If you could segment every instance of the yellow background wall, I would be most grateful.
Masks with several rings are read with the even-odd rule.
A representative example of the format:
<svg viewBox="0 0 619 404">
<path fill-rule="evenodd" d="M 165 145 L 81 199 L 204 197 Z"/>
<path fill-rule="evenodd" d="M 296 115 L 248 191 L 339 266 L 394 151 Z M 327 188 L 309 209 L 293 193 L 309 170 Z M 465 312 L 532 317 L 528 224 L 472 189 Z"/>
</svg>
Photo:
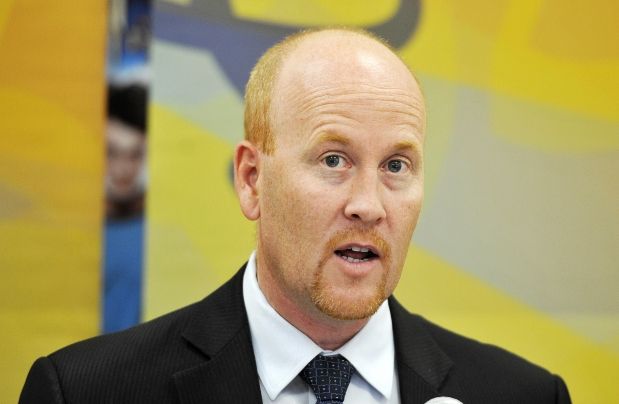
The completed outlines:
<svg viewBox="0 0 619 404">
<path fill-rule="evenodd" d="M 619 403 L 619 391 L 614 380 L 619 372 L 619 223 L 616 175 L 619 170 L 619 59 L 618 36 L 619 6 L 613 1 L 573 2 L 524 0 L 472 1 L 431 0 L 420 2 L 419 24 L 397 51 L 418 75 L 427 98 L 429 118 L 426 152 L 426 203 L 396 296 L 410 309 L 463 334 L 509 349 L 565 377 L 575 403 Z M 232 0 L 229 12 L 214 6 L 206 11 L 187 1 L 158 1 L 152 59 L 155 78 L 152 110 L 145 315 L 150 318 L 204 296 L 229 278 L 244 263 L 254 245 L 254 227 L 240 213 L 230 182 L 230 161 L 234 145 L 242 136 L 242 97 L 235 64 L 226 58 L 231 53 L 246 54 L 266 45 L 265 32 L 276 36 L 288 29 L 326 24 L 347 24 L 372 28 L 396 18 L 402 5 L 413 0 L 353 1 Z"/>
<path fill-rule="evenodd" d="M 0 4 L 0 359 L 0 403 L 15 403 L 30 366 L 35 359 L 73 341 L 94 335 L 98 332 L 99 314 L 99 280 L 102 204 L 104 66 L 106 1 L 63 1 L 3 0 Z"/>
</svg>

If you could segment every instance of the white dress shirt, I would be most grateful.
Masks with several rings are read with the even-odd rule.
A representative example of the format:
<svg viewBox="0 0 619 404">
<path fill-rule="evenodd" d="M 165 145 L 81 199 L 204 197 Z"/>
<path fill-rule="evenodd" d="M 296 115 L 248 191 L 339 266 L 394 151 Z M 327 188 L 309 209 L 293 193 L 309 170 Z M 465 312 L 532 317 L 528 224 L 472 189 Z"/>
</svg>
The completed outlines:
<svg viewBox="0 0 619 404">
<path fill-rule="evenodd" d="M 353 375 L 343 403 L 370 403 L 395 404 L 400 403 L 391 317 L 388 305 L 385 301 L 362 329 L 347 343 L 335 351 L 326 351 L 314 343 L 311 339 L 280 316 L 267 301 L 257 282 L 255 252 L 250 257 L 245 272 L 243 282 L 243 297 L 248 316 L 254 353 L 256 361 L 263 403 L 281 404 L 285 403 L 316 404 L 316 398 L 312 390 L 298 375 L 305 366 L 318 354 L 342 354 L 357 370 Z"/>
</svg>

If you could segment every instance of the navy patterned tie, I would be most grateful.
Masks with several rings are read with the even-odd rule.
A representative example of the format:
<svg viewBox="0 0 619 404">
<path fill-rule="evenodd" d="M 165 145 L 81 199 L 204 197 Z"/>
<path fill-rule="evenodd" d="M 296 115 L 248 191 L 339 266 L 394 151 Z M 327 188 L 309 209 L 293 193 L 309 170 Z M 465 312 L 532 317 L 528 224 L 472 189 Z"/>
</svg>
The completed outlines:
<svg viewBox="0 0 619 404">
<path fill-rule="evenodd" d="M 330 404 L 343 403 L 345 394 L 347 390 L 350 380 L 356 369 L 342 356 L 338 355 L 327 356 L 319 354 L 301 371 L 300 376 L 312 389 L 317 399 L 317 404 Z"/>
</svg>

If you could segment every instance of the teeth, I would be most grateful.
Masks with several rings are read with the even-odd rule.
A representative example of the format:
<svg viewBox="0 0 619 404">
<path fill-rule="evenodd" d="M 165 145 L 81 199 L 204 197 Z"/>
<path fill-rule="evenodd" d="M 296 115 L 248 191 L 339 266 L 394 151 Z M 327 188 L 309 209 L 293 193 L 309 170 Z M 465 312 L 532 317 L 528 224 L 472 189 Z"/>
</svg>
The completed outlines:
<svg viewBox="0 0 619 404">
<path fill-rule="evenodd" d="M 354 246 L 350 248 L 353 251 L 358 252 L 362 252 L 364 253 L 369 252 L 369 249 L 365 248 L 363 248 Z"/>
<path fill-rule="evenodd" d="M 351 257 L 343 255 L 343 256 L 340 257 L 347 261 L 353 263 L 365 262 L 369 260 L 369 259 L 366 258 L 362 259 L 355 259 Z"/>
</svg>

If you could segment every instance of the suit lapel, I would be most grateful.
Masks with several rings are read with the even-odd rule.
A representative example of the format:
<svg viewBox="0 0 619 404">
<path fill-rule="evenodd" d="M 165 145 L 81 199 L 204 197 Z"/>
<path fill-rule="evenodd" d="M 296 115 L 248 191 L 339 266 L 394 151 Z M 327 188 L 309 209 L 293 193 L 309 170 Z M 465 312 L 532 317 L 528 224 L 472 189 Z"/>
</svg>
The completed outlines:
<svg viewBox="0 0 619 404">
<path fill-rule="evenodd" d="M 205 356 L 204 362 L 175 373 L 173 377 L 181 403 L 185 404 L 211 402 L 261 402 L 261 395 L 248 321 L 242 294 L 242 282 L 245 266 L 234 277 L 215 292 L 197 305 L 195 310 L 184 330 L 182 335 L 192 349 L 202 352 Z M 392 296 L 389 301 L 393 324 L 401 404 L 422 404 L 431 399 L 440 395 L 441 388 L 453 363 L 437 344 L 423 325 L 423 319 L 407 312 Z"/>
<path fill-rule="evenodd" d="M 422 404 L 433 398 L 441 395 L 440 390 L 453 363 L 449 357 L 443 352 L 422 324 L 422 319 L 407 312 L 392 296 L 389 301 L 392 319 L 396 352 L 400 397 L 402 404 Z"/>
<path fill-rule="evenodd" d="M 176 373 L 174 377 L 181 403 L 205 403 L 209 402 L 226 403 L 253 403 L 261 401 L 261 394 L 254 362 L 254 355 L 251 346 L 246 343 L 244 336 L 240 334 L 227 345 L 209 361 L 192 368 Z"/>
<path fill-rule="evenodd" d="M 261 402 L 261 396 L 250 332 L 242 295 L 242 280 L 245 267 L 243 267 L 232 279 L 211 295 L 197 305 L 194 313 L 183 331 L 182 336 L 192 348 L 202 352 L 206 357 L 204 362 L 174 374 L 173 378 L 181 403 L 230 402 Z"/>
</svg>

